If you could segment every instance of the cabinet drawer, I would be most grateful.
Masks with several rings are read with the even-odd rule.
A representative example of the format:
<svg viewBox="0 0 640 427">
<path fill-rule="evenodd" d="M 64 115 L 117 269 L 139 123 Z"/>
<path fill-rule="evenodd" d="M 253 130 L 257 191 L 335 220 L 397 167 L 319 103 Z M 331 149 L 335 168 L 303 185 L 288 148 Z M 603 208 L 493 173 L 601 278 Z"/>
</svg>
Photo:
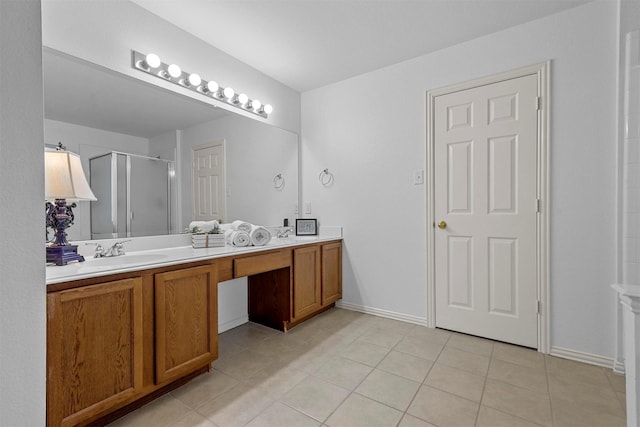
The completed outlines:
<svg viewBox="0 0 640 427">
<path fill-rule="evenodd" d="M 234 276 L 235 278 L 253 275 L 292 266 L 292 258 L 290 250 L 282 250 L 261 255 L 250 256 L 234 260 Z"/>
</svg>

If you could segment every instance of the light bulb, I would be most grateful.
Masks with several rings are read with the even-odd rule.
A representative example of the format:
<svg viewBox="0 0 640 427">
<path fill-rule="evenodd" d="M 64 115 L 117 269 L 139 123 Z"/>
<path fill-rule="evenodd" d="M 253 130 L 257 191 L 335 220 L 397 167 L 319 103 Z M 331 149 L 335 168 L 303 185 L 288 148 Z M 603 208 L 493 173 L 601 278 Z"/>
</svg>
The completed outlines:
<svg viewBox="0 0 640 427">
<path fill-rule="evenodd" d="M 219 87 L 219 85 L 214 81 L 209 81 L 206 85 L 206 90 L 209 92 L 214 93 L 218 91 Z"/>
<path fill-rule="evenodd" d="M 232 88 L 228 87 L 224 89 L 223 93 L 226 98 L 230 99 L 234 96 L 235 92 Z"/>
<path fill-rule="evenodd" d="M 269 104 L 265 104 L 267 105 L 264 105 L 263 109 L 266 114 L 271 114 L 273 111 L 273 107 Z"/>
<path fill-rule="evenodd" d="M 167 70 L 169 75 L 174 78 L 178 78 L 182 73 L 182 72 L 181 68 L 178 65 L 174 64 L 170 64 Z"/>
<path fill-rule="evenodd" d="M 256 99 L 257 100 L 253 100 L 251 103 L 252 108 L 257 111 L 262 105 L 260 101 Z"/>
<path fill-rule="evenodd" d="M 201 77 L 197 74 L 194 73 L 189 75 L 188 80 L 189 84 L 196 87 L 200 85 L 202 81 Z"/>
<path fill-rule="evenodd" d="M 238 96 L 238 100 L 241 105 L 245 105 L 248 101 L 248 97 L 247 95 L 243 93 Z"/>
<path fill-rule="evenodd" d="M 151 53 L 147 54 L 144 61 L 149 68 L 154 69 L 160 66 L 161 62 L 159 56 L 155 54 Z"/>
</svg>

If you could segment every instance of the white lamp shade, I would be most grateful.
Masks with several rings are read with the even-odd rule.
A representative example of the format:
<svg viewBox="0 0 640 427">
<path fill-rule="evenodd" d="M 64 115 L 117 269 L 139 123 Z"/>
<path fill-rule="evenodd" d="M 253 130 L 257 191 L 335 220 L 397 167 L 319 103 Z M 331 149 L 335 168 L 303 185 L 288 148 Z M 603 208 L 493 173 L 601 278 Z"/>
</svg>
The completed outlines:
<svg viewBox="0 0 640 427">
<path fill-rule="evenodd" d="M 97 200 L 90 187 L 86 179 L 82 166 L 81 161 L 78 155 L 67 151 L 45 151 L 45 200 L 61 199 L 80 200 Z"/>
</svg>

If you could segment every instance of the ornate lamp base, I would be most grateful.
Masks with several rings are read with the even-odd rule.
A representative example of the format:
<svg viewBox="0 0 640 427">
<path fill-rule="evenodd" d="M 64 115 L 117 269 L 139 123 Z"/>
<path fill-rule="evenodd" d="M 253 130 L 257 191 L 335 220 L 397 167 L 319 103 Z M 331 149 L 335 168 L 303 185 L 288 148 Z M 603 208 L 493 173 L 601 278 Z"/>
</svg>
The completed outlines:
<svg viewBox="0 0 640 427">
<path fill-rule="evenodd" d="M 74 261 L 84 262 L 85 258 L 77 253 L 77 245 L 67 245 L 65 246 L 52 246 L 46 247 L 46 263 L 54 263 L 59 266 L 65 265 L 69 262 Z"/>
</svg>

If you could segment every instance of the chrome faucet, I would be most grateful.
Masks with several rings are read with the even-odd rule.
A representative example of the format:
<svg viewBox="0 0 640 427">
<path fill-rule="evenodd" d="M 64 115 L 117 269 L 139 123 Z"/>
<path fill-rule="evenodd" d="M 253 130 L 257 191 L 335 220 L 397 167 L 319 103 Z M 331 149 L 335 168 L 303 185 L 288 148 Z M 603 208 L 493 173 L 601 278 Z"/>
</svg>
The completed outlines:
<svg viewBox="0 0 640 427">
<path fill-rule="evenodd" d="M 105 251 L 101 244 L 97 244 L 95 249 L 94 258 L 111 257 L 119 256 L 125 254 L 124 243 L 132 240 L 126 240 L 120 241 L 115 242 L 115 243 Z"/>
<path fill-rule="evenodd" d="M 277 233 L 277 238 L 284 238 L 289 237 L 289 233 L 293 232 L 293 228 L 289 227 L 286 227 L 279 229 Z"/>
</svg>

